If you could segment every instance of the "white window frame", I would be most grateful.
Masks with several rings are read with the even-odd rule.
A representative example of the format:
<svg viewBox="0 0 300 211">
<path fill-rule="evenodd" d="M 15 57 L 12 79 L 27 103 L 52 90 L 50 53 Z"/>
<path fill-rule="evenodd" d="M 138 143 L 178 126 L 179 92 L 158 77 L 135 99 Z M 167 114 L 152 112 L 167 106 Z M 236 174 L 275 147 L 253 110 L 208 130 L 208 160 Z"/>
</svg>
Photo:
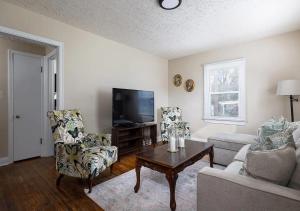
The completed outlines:
<svg viewBox="0 0 300 211">
<path fill-rule="evenodd" d="M 207 122 L 214 123 L 230 124 L 237 125 L 245 125 L 246 121 L 246 80 L 245 76 L 246 62 L 245 58 L 238 59 L 230 60 L 206 64 L 204 66 L 204 113 L 203 120 Z M 210 72 L 216 69 L 229 67 L 233 67 L 231 66 L 238 67 L 239 75 L 239 90 L 235 91 L 221 92 L 222 94 L 227 93 L 239 93 L 239 102 L 238 100 L 239 108 L 239 117 L 217 117 L 211 115 L 210 110 L 211 94 L 219 94 L 216 92 L 210 92 Z"/>
</svg>

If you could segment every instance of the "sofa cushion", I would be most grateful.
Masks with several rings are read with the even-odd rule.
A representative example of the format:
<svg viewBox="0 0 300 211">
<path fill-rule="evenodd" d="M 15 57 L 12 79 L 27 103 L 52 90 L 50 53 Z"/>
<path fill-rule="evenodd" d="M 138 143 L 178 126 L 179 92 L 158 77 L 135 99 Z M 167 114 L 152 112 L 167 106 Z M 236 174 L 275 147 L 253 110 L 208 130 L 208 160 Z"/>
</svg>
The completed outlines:
<svg viewBox="0 0 300 211">
<path fill-rule="evenodd" d="M 288 144 L 277 149 L 270 150 L 254 151 L 249 150 L 246 156 L 246 159 L 243 166 L 243 170 L 241 173 L 255 178 L 265 180 L 277 184 L 287 186 L 296 165 L 296 161 L 295 148 Z"/>
<path fill-rule="evenodd" d="M 235 156 L 237 152 L 235 151 L 233 151 L 225 149 L 218 148 L 214 147 L 214 163 L 219 164 L 225 166 L 227 166 L 233 161 L 234 157 Z"/>
<path fill-rule="evenodd" d="M 247 144 L 256 143 L 255 139 L 257 138 L 256 136 L 252 135 L 245 134 L 231 133 L 220 133 L 208 138 L 208 142 L 214 144 L 214 147 L 219 148 L 225 149 L 238 152 L 243 146 Z"/>
<path fill-rule="evenodd" d="M 250 146 L 252 145 L 250 144 L 246 144 L 248 145 L 243 146 L 235 156 L 234 159 L 234 161 L 239 161 L 244 162 L 246 158 L 246 155 Z"/>
<path fill-rule="evenodd" d="M 231 163 L 226 167 L 227 168 L 223 171 L 234 174 L 239 174 L 239 173 L 243 166 L 243 162 L 237 161 L 235 161 Z"/>
<path fill-rule="evenodd" d="M 290 181 L 289 182 L 288 187 L 289 187 L 300 190 L 300 148 L 297 148 L 296 151 L 296 158 L 297 164 Z"/>
</svg>

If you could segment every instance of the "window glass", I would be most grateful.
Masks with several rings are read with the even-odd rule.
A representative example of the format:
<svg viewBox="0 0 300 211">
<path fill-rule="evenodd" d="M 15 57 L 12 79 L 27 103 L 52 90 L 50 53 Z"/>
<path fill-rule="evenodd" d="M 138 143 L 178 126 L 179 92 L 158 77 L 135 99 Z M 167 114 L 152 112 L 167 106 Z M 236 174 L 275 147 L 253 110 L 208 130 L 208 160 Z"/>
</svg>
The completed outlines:
<svg viewBox="0 0 300 211">
<path fill-rule="evenodd" d="M 204 66 L 204 119 L 208 120 L 225 121 L 238 121 L 242 122 L 245 121 L 245 60 L 243 59 L 221 62 L 210 64 Z"/>
</svg>

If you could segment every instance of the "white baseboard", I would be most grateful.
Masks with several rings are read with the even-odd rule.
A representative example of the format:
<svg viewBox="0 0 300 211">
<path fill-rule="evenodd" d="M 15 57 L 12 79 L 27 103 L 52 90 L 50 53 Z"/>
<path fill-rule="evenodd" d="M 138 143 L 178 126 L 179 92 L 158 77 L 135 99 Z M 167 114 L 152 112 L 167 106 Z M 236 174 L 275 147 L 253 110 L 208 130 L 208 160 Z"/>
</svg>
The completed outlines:
<svg viewBox="0 0 300 211">
<path fill-rule="evenodd" d="M 53 151 L 49 152 L 50 151 L 46 152 L 43 152 L 41 155 L 41 157 L 50 157 L 54 156 L 54 152 Z"/>
<path fill-rule="evenodd" d="M 0 166 L 4 166 L 12 163 L 8 157 L 2 157 L 4 158 L 0 158 Z"/>
</svg>

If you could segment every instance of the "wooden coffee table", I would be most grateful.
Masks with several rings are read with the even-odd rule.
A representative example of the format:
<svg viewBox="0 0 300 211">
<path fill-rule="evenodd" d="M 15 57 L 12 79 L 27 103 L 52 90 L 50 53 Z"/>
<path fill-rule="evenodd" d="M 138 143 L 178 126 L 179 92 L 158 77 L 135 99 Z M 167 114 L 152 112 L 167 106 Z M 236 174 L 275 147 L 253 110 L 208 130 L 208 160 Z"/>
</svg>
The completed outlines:
<svg viewBox="0 0 300 211">
<path fill-rule="evenodd" d="M 156 148 L 141 152 L 136 155 L 136 176 L 137 180 L 134 189 L 136 193 L 139 191 L 140 185 L 140 171 L 142 166 L 147 167 L 165 174 L 169 184 L 170 192 L 170 207 L 172 211 L 176 209 L 175 193 L 176 181 L 178 177 L 178 173 L 184 170 L 186 167 L 191 165 L 202 158 L 206 155 L 209 155 L 210 167 L 213 167 L 213 158 L 214 154 L 213 149 L 213 144 L 188 140 L 185 140 L 185 148 L 180 149 L 177 153 L 171 153 L 167 151 L 168 145 L 166 144 L 156 147 Z"/>
</svg>

